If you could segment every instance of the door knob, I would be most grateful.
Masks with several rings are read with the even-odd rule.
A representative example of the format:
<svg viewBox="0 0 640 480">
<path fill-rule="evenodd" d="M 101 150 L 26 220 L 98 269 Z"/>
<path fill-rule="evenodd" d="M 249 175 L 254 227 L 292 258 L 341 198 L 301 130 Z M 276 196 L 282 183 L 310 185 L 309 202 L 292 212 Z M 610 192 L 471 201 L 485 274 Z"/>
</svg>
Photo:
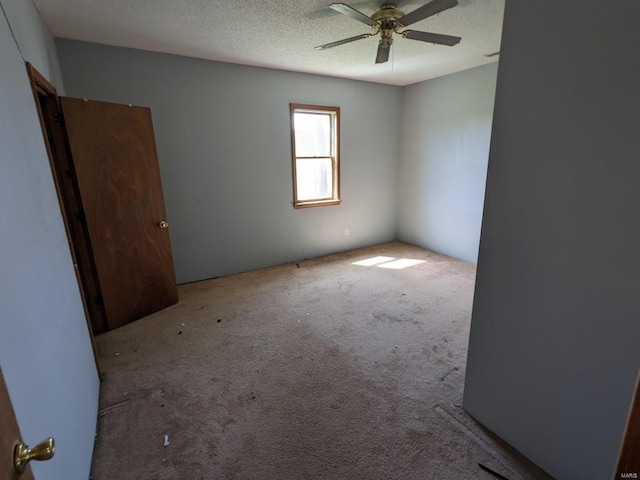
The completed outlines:
<svg viewBox="0 0 640 480">
<path fill-rule="evenodd" d="M 168 222 L 164 220 L 163 220 L 159 222 L 158 225 L 161 229 L 167 229 L 169 226 Z"/>
<path fill-rule="evenodd" d="M 51 459 L 54 455 L 55 451 L 55 443 L 53 438 L 49 436 L 49 438 L 41 442 L 34 447 L 30 448 L 22 442 L 16 445 L 14 452 L 14 465 L 15 471 L 19 474 L 24 473 L 27 465 L 31 460 L 42 461 Z"/>
</svg>

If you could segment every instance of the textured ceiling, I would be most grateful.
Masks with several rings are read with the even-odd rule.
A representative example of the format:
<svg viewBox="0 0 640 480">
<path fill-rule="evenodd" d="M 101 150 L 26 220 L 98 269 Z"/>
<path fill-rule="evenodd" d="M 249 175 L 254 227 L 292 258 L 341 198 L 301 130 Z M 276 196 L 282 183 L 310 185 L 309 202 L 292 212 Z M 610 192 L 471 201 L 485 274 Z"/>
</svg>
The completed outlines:
<svg viewBox="0 0 640 480">
<path fill-rule="evenodd" d="M 369 26 L 329 10 L 330 0 L 33 0 L 54 36 L 227 62 L 343 77 L 396 85 L 406 85 L 496 61 L 497 57 L 485 57 L 500 49 L 504 0 L 459 0 L 458 6 L 411 25 L 410 29 L 460 36 L 463 40 L 455 47 L 440 46 L 402 38 L 396 35 L 389 63 L 375 65 L 377 38 L 373 37 L 322 51 L 313 50 L 315 46 L 370 32 Z M 350 1 L 344 2 L 370 16 L 384 1 Z M 399 0 L 394 2 L 405 14 L 425 4 L 428 0 Z"/>
</svg>

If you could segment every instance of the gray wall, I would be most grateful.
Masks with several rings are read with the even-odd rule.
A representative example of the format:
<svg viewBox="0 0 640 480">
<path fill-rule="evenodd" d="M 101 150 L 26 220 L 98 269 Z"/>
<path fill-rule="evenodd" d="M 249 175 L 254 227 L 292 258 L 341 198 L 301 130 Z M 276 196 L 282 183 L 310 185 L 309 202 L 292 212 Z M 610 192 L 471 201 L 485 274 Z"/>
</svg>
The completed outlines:
<svg viewBox="0 0 640 480">
<path fill-rule="evenodd" d="M 129 49 L 58 39 L 57 45 L 67 92 L 71 96 L 150 106 L 152 110 L 178 283 L 194 281 L 312 257 L 395 239 L 397 157 L 403 90 L 398 87 L 207 61 Z M 289 102 L 332 105 L 341 107 L 341 152 L 342 206 L 293 210 L 289 113 Z M 351 235 L 343 234 L 348 227 Z"/>
<path fill-rule="evenodd" d="M 405 87 L 403 106 L 401 160 L 399 170 L 397 227 L 399 240 L 476 263 L 479 242 L 496 83 L 497 63 L 496 63 Z"/>
<path fill-rule="evenodd" d="M 64 92 L 58 57 L 55 43 L 51 34 L 41 17 L 30 0 L 1 0 L 2 5 L 10 22 L 12 32 L 15 37 L 19 49 L 23 57 L 32 64 L 54 85 L 60 93 Z"/>
<path fill-rule="evenodd" d="M 463 407 L 558 479 L 611 479 L 640 361 L 640 162 L 638 137 L 640 132 L 640 57 L 637 52 L 640 3 L 632 1 L 600 2 L 561 2 L 546 0 L 531 2 L 507 1 L 496 102 Z"/>
<path fill-rule="evenodd" d="M 89 476 L 97 414 L 99 383 L 80 296 L 40 126 L 22 55 L 34 64 L 37 69 L 61 88 L 53 39 L 29 0 L 0 0 L 8 19 L 0 12 L 0 240 L 0 361 L 24 440 L 32 445 L 50 435 L 56 437 L 57 451 L 53 460 L 32 465 L 37 480 L 58 479 L 86 480 Z M 13 41 L 10 25 L 20 46 Z"/>
</svg>

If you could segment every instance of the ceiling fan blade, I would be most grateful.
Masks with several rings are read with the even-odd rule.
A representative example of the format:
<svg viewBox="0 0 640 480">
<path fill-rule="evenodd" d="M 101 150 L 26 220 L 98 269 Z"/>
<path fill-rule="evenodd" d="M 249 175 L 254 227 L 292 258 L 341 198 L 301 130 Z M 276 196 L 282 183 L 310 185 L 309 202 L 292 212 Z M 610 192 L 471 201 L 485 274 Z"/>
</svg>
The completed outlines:
<svg viewBox="0 0 640 480">
<path fill-rule="evenodd" d="M 410 39 L 415 40 L 442 45 L 453 46 L 457 44 L 461 41 L 461 37 L 418 31 L 411 30 L 407 30 L 401 33 L 402 37 Z"/>
<path fill-rule="evenodd" d="M 389 58 L 390 48 L 390 44 L 380 42 L 378 47 L 376 59 L 375 63 L 378 64 L 387 62 Z"/>
<path fill-rule="evenodd" d="M 377 22 L 373 20 L 361 12 L 353 8 L 348 5 L 341 3 L 332 3 L 329 7 L 335 11 L 356 20 L 371 26 L 376 26 Z"/>
<path fill-rule="evenodd" d="M 459 4 L 457 0 L 433 0 L 433 1 L 405 15 L 396 21 L 398 24 L 405 27 L 455 6 Z"/>
<path fill-rule="evenodd" d="M 315 47 L 315 50 L 325 50 L 331 48 L 348 43 L 362 39 L 367 38 L 371 36 L 371 34 L 364 34 L 356 36 L 337 41 L 327 44 Z"/>
</svg>

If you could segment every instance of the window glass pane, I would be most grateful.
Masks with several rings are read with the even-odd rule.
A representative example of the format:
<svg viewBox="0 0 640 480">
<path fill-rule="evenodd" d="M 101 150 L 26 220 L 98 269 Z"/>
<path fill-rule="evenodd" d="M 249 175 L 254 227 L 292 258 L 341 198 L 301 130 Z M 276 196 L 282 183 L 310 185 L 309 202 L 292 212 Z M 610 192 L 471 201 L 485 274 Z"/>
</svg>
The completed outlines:
<svg viewBox="0 0 640 480">
<path fill-rule="evenodd" d="M 326 114 L 295 113 L 294 118 L 296 157 L 322 157 L 331 155 L 331 116 Z"/>
<path fill-rule="evenodd" d="M 330 158 L 320 158 L 316 159 L 296 159 L 297 186 L 297 195 L 298 201 L 303 201 L 319 199 L 328 199 L 332 198 L 332 188 L 333 184 L 332 171 L 332 162 Z"/>
</svg>

